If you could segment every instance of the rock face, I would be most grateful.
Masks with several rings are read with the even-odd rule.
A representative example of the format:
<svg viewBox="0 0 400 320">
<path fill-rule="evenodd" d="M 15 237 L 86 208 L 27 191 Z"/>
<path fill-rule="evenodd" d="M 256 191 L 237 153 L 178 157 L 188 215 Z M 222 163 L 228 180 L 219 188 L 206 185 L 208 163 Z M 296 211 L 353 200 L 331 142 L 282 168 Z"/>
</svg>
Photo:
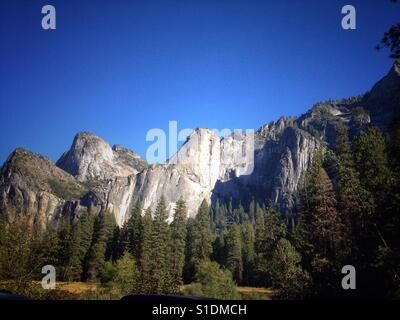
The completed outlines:
<svg viewBox="0 0 400 320">
<path fill-rule="evenodd" d="M 364 108 L 370 112 L 372 122 L 384 130 L 390 126 L 392 119 L 396 119 L 400 118 L 400 60 L 397 60 L 388 74 L 376 84 L 373 87 L 369 93 L 367 93 L 364 103 Z"/>
<path fill-rule="evenodd" d="M 282 118 L 278 121 L 264 126 L 254 135 L 254 166 L 253 171 L 248 174 L 242 175 L 234 174 L 229 177 L 227 175 L 220 177 L 213 191 L 213 200 L 218 199 L 224 201 L 232 199 L 246 204 L 253 196 L 258 202 L 272 201 L 277 204 L 280 210 L 285 211 L 289 211 L 295 203 L 295 194 L 302 175 L 311 163 L 315 151 L 321 146 L 321 142 L 307 132 L 298 128 L 293 118 Z"/>
<path fill-rule="evenodd" d="M 30 152 L 23 149 L 17 148 L 9 157 L 2 168 L 0 180 L 0 207 L 1 211 L 6 211 L 17 214 L 25 214 L 30 216 L 32 223 L 39 223 L 43 225 L 50 223 L 56 223 L 64 215 L 74 215 L 79 213 L 79 200 L 87 191 L 86 187 L 80 183 L 72 176 L 54 165 L 51 161 L 44 157 Z"/>
<path fill-rule="evenodd" d="M 125 177 L 133 174 L 137 174 L 142 169 L 147 166 L 146 162 L 133 152 L 121 146 L 117 145 L 111 148 L 108 143 L 90 132 L 81 132 L 76 135 L 70 150 L 63 154 L 56 164 L 57 166 L 76 177 L 80 181 L 84 182 L 94 180 L 106 180 L 118 177 Z"/>
<path fill-rule="evenodd" d="M 140 199 L 143 203 L 144 208 L 150 207 L 154 208 L 159 199 L 163 194 L 166 199 L 172 212 L 175 202 L 181 197 L 186 200 L 189 211 L 189 215 L 194 215 L 202 200 L 206 199 L 210 200 L 211 192 L 219 176 L 220 162 L 220 140 L 216 133 L 208 129 L 196 129 L 188 138 L 187 140 L 177 153 L 164 165 L 153 165 L 138 174 L 134 192 L 133 200 L 135 201 Z"/>
<path fill-rule="evenodd" d="M 290 213 L 296 205 L 296 195 L 301 177 L 310 165 L 315 151 L 322 147 L 334 147 L 336 127 L 340 120 L 346 122 L 352 135 L 373 123 L 386 132 L 392 120 L 400 116 L 400 66 L 396 62 L 388 75 L 381 80 L 365 95 L 348 99 L 318 103 L 298 118 L 284 117 L 263 126 L 256 132 L 235 132 L 221 139 L 216 133 L 208 129 L 195 129 L 177 153 L 164 164 L 150 165 L 133 152 L 119 145 L 112 146 L 93 134 L 85 132 L 77 134 L 69 151 L 65 152 L 55 165 L 48 159 L 21 149 L 14 151 L 3 166 L 0 179 L 0 211 L 12 211 L 29 214 L 34 222 L 57 224 L 61 216 L 66 215 L 76 218 L 88 210 L 97 214 L 112 212 L 121 227 L 127 220 L 132 206 L 138 200 L 142 201 L 144 207 L 154 209 L 161 196 L 165 197 L 171 213 L 177 200 L 182 197 L 186 201 L 189 215 L 194 216 L 203 199 L 210 201 L 232 201 L 245 203 L 254 198 L 260 202 L 272 201 L 284 212 Z"/>
</svg>

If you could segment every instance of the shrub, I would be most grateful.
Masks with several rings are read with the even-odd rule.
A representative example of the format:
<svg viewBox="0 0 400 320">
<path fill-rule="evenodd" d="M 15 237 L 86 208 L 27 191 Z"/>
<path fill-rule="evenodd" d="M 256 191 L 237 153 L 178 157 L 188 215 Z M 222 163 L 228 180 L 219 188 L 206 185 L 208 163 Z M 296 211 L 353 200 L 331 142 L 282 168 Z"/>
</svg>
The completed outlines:
<svg viewBox="0 0 400 320">
<path fill-rule="evenodd" d="M 200 296 L 217 299 L 232 300 L 239 300 L 240 296 L 236 290 L 236 286 L 232 278 L 231 271 L 222 269 L 218 263 L 206 260 L 201 262 L 195 276 L 195 282 L 185 288 L 185 295 Z"/>
</svg>

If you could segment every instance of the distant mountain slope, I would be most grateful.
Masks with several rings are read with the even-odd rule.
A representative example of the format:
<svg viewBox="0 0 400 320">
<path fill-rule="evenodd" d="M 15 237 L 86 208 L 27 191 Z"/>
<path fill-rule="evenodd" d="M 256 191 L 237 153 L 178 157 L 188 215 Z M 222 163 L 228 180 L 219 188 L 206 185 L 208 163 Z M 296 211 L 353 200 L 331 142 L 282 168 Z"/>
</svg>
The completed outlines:
<svg viewBox="0 0 400 320">
<path fill-rule="evenodd" d="M 7 210 L 11 212 L 26 214 L 31 216 L 32 221 L 43 224 L 57 220 L 65 213 L 64 210 L 68 205 L 75 207 L 80 198 L 84 196 L 88 190 L 84 185 L 79 182 L 73 177 L 53 164 L 50 160 L 40 155 L 32 153 L 26 150 L 18 148 L 10 155 L 1 170 L 0 183 L 0 207 L 3 211 Z"/>
</svg>

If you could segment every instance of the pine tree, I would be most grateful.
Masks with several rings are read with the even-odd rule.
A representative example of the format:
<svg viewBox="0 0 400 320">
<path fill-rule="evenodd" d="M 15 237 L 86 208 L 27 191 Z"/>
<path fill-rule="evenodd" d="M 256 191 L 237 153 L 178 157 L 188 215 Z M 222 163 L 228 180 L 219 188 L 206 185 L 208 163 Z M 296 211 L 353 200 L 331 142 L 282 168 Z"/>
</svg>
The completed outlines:
<svg viewBox="0 0 400 320">
<path fill-rule="evenodd" d="M 143 210 L 141 202 L 138 200 L 133 208 L 127 225 L 128 249 L 129 251 L 138 262 L 141 258 L 141 254 L 142 248 L 141 248 L 143 241 L 143 231 L 142 212 Z"/>
<path fill-rule="evenodd" d="M 105 261 L 111 261 L 115 262 L 119 259 L 121 258 L 124 253 L 124 246 L 122 242 L 123 240 L 123 233 L 120 229 L 119 226 L 115 226 L 111 236 L 110 237 L 107 241 L 106 244 L 105 257 Z"/>
<path fill-rule="evenodd" d="M 90 248 L 86 256 L 85 266 L 83 278 L 93 281 L 97 279 L 105 261 L 105 257 L 107 245 L 107 242 L 112 238 L 116 225 L 115 218 L 113 214 L 109 212 L 105 212 L 104 214 L 97 216 L 94 225 L 94 229 L 93 236 Z"/>
<path fill-rule="evenodd" d="M 387 146 L 387 142 L 383 135 L 378 128 L 372 127 L 367 132 L 358 134 L 353 141 L 353 150 L 356 167 L 360 175 L 360 180 L 363 187 L 369 191 L 372 196 L 374 205 L 374 209 L 368 220 L 369 223 L 367 232 L 363 240 L 363 248 L 367 272 L 372 281 L 369 285 L 374 287 L 376 295 L 381 295 L 387 292 L 393 291 L 396 286 L 395 281 L 400 282 L 400 262 L 399 254 L 395 252 L 399 242 L 396 230 L 396 220 L 398 210 L 399 196 L 397 192 L 399 189 L 396 178 L 398 174 L 391 171 L 390 151 L 394 150 L 392 145 Z M 392 134 L 392 139 L 397 136 Z M 369 267 L 372 265 L 375 270 Z M 386 286 L 381 285 L 386 282 Z"/>
<path fill-rule="evenodd" d="M 359 175 L 356 169 L 351 150 L 351 146 L 348 137 L 347 127 L 341 122 L 337 128 L 336 139 L 336 148 L 337 180 L 338 208 L 341 220 L 344 228 L 343 232 L 345 242 L 344 246 L 345 250 L 341 253 L 345 260 L 347 255 L 353 261 L 360 259 L 360 247 L 365 240 L 366 230 L 368 226 L 368 218 L 373 211 L 373 200 L 370 193 L 362 187 Z"/>
<path fill-rule="evenodd" d="M 242 224 L 246 221 L 248 220 L 248 216 L 245 211 L 243 206 L 242 203 L 240 203 L 238 208 L 239 222 L 241 224 Z"/>
<path fill-rule="evenodd" d="M 193 237 L 194 219 L 190 217 L 187 219 L 186 226 L 186 231 L 185 252 L 185 261 L 183 273 L 183 277 L 184 283 L 191 283 L 194 279 L 195 272 L 193 262 L 192 264 L 193 250 Z"/>
<path fill-rule="evenodd" d="M 71 276 L 72 280 L 77 281 L 81 281 L 84 268 L 85 257 L 88 253 L 92 241 L 94 224 L 95 219 L 94 215 L 88 212 L 82 216 L 72 228 L 72 239 L 73 245 L 71 255 Z"/>
<path fill-rule="evenodd" d="M 143 219 L 143 235 L 142 252 L 140 262 L 140 268 L 141 270 L 138 282 L 138 285 L 140 292 L 147 293 L 151 292 L 152 287 L 151 280 L 151 270 L 152 248 L 152 226 L 153 228 L 152 212 L 149 207 L 145 212 Z"/>
<path fill-rule="evenodd" d="M 256 207 L 255 228 L 255 249 L 257 253 L 261 253 L 266 251 L 266 246 L 265 241 L 266 237 L 265 222 L 265 213 L 263 209 L 257 204 Z"/>
<path fill-rule="evenodd" d="M 135 289 L 137 272 L 136 265 L 135 261 L 130 253 L 126 251 L 120 259 L 118 259 L 115 265 L 115 275 L 114 282 L 123 295 L 129 294 L 133 293 Z"/>
<path fill-rule="evenodd" d="M 171 224 L 171 248 L 170 252 L 171 258 L 171 272 L 175 289 L 174 291 L 178 291 L 179 287 L 183 283 L 182 279 L 184 263 L 185 263 L 185 252 L 186 230 L 186 224 L 187 210 L 185 202 L 181 199 L 177 201 L 174 213 L 174 218 Z"/>
<path fill-rule="evenodd" d="M 152 275 L 155 286 L 156 292 L 168 292 L 170 289 L 170 265 L 169 261 L 170 255 L 169 247 L 170 239 L 170 233 L 169 226 L 167 221 L 168 217 L 168 212 L 166 206 L 165 198 L 162 196 L 159 201 L 155 211 L 152 232 Z"/>
<path fill-rule="evenodd" d="M 352 143 L 355 162 L 357 169 L 360 174 L 360 179 L 362 184 L 374 197 L 374 201 L 377 206 L 384 206 L 387 199 L 387 195 L 390 190 L 391 184 L 391 176 L 389 167 L 388 152 L 385 139 L 379 129 L 375 127 L 368 129 L 367 132 L 358 134 Z"/>
<path fill-rule="evenodd" d="M 343 121 L 340 121 L 336 129 L 336 142 L 335 149 L 336 155 L 340 158 L 341 164 L 347 167 L 352 166 L 353 166 L 353 161 L 351 153 L 351 147 L 348 135 L 348 131 L 346 125 Z"/>
<path fill-rule="evenodd" d="M 249 216 L 250 222 L 254 224 L 255 223 L 256 213 L 256 206 L 254 198 L 252 198 L 252 199 L 249 206 Z"/>
<path fill-rule="evenodd" d="M 226 214 L 225 216 L 223 205 L 221 205 L 219 200 L 218 198 L 213 208 L 214 214 L 213 218 L 214 224 L 216 229 L 220 229 L 224 227 L 226 222 Z"/>
<path fill-rule="evenodd" d="M 210 211 L 206 200 L 203 201 L 194 220 L 192 232 L 192 251 L 191 262 L 195 268 L 203 260 L 209 259 L 212 253 L 212 247 L 213 235 L 211 231 Z"/>
<path fill-rule="evenodd" d="M 60 249 L 59 247 L 57 231 L 49 223 L 44 230 L 42 228 L 40 231 L 32 242 L 31 255 L 36 263 L 40 267 L 34 272 L 35 278 L 42 278 L 42 274 L 40 268 L 46 265 L 58 266 L 58 253 Z"/>
<path fill-rule="evenodd" d="M 391 137 L 389 145 L 390 154 L 390 163 L 392 178 L 392 187 L 390 191 L 390 202 L 388 205 L 388 215 L 387 224 L 394 226 L 388 232 L 389 241 L 398 248 L 400 253 L 400 238 L 396 235 L 400 234 L 400 215 L 397 213 L 400 206 L 400 120 L 398 120 L 393 123 L 391 133 Z"/>
<path fill-rule="evenodd" d="M 153 293 L 169 293 L 174 290 L 172 276 L 170 270 L 170 229 L 167 221 L 168 215 L 165 199 L 162 195 L 158 203 L 154 214 L 154 218 L 152 222 L 150 235 L 146 235 L 146 230 L 144 236 L 143 250 L 142 267 L 143 278 L 146 292 Z"/>
<path fill-rule="evenodd" d="M 72 229 L 71 222 L 68 217 L 63 217 L 60 222 L 57 233 L 58 239 L 59 248 L 58 255 L 58 261 L 59 277 L 64 281 L 72 281 L 73 277 L 72 266 L 72 258 L 74 251 L 74 247 Z"/>
<path fill-rule="evenodd" d="M 301 256 L 295 249 L 288 240 L 282 238 L 278 242 L 275 250 L 272 256 L 271 263 L 269 270 L 274 288 L 279 289 L 279 297 L 282 299 L 292 299 L 301 297 L 304 293 L 309 281 L 309 275 L 300 267 Z"/>
<path fill-rule="evenodd" d="M 231 274 L 228 270 L 222 268 L 214 261 L 205 260 L 200 263 L 196 272 L 195 282 L 186 287 L 186 294 L 194 296 L 201 296 L 214 299 L 239 300 L 240 296 L 237 292 L 236 287 Z"/>
<path fill-rule="evenodd" d="M 13 218 L 11 216 L 1 215 L 0 220 L 0 279 L 14 282 L 15 289 L 19 292 L 25 288 L 33 278 L 33 266 L 37 263 L 32 259 L 31 248 L 33 237 L 32 231 L 29 225 L 29 220 L 25 217 L 17 218 L 16 214 Z"/>
<path fill-rule="evenodd" d="M 267 247 L 266 239 L 265 218 L 265 212 L 262 207 L 259 206 L 259 204 L 256 204 L 255 229 L 255 242 L 254 244 L 256 256 L 255 254 L 254 271 L 254 284 L 258 286 L 268 286 L 270 285 L 268 277 L 268 259 L 266 255 Z"/>
<path fill-rule="evenodd" d="M 214 242 L 213 243 L 213 247 L 212 252 L 213 252 L 212 256 L 212 260 L 218 262 L 218 264 L 226 266 L 226 245 L 227 229 L 223 228 L 225 229 L 220 230 L 219 234 L 216 237 Z"/>
<path fill-rule="evenodd" d="M 285 224 L 280 220 L 279 215 L 273 205 L 270 205 L 267 209 L 267 213 L 265 217 L 265 253 L 268 258 L 271 257 L 279 240 L 285 237 L 287 229 Z"/>
<path fill-rule="evenodd" d="M 255 237 L 253 227 L 251 222 L 246 222 L 242 227 L 241 234 L 242 232 L 242 249 L 243 271 L 243 281 L 242 279 L 243 284 L 248 285 L 252 284 L 255 258 L 256 255 L 254 245 Z"/>
<path fill-rule="evenodd" d="M 242 248 L 240 228 L 236 223 L 230 229 L 227 235 L 226 240 L 226 265 L 227 269 L 231 271 L 233 277 L 237 283 L 241 283 L 242 279 L 243 271 Z"/>
<path fill-rule="evenodd" d="M 314 162 L 311 169 L 307 175 L 302 196 L 302 220 L 301 225 L 303 229 L 304 242 L 307 245 L 303 247 L 310 268 L 312 272 L 314 289 L 315 293 L 322 296 L 326 293 L 330 294 L 332 290 L 336 290 L 340 283 L 336 277 L 337 272 L 335 262 L 337 261 L 338 249 L 343 241 L 342 227 L 337 210 L 337 204 L 331 180 L 322 166 L 322 157 L 318 156 L 314 156 Z"/>
</svg>

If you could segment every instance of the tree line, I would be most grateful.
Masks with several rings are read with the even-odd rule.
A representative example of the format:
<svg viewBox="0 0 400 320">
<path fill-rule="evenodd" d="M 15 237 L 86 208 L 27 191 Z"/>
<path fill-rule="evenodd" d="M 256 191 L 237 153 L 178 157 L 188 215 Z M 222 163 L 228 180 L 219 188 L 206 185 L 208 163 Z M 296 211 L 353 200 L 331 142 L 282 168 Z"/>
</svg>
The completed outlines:
<svg viewBox="0 0 400 320">
<path fill-rule="evenodd" d="M 238 298 L 235 285 L 276 288 L 279 298 L 287 299 L 304 298 L 322 298 L 399 297 L 400 231 L 400 217 L 398 213 L 400 198 L 400 124 L 394 125 L 391 136 L 386 138 L 378 128 L 372 127 L 349 139 L 346 125 L 342 121 L 337 128 L 335 148 L 321 150 L 315 154 L 312 167 L 304 174 L 298 196 L 300 204 L 292 215 L 295 223 L 289 225 L 272 203 L 259 204 L 252 200 L 246 208 L 240 204 L 234 208 L 232 202 L 224 203 L 218 201 L 210 207 L 204 199 L 195 218 L 187 218 L 187 208 L 184 199 L 177 201 L 170 223 L 165 198 L 161 197 L 156 207 L 144 209 L 138 200 L 130 211 L 130 218 L 122 228 L 117 227 L 113 214 L 107 212 L 98 216 L 87 212 L 74 223 L 67 216 L 61 220 L 57 229 L 48 227 L 43 233 L 37 226 L 27 223 L 27 217 L 3 214 L 0 225 L 0 279 L 14 279 L 22 285 L 28 280 L 41 278 L 40 267 L 47 264 L 56 266 L 58 280 L 111 283 L 117 284 L 122 294 L 135 293 L 155 293 L 178 294 L 183 292 L 187 294 L 230 299 Z M 357 271 L 357 291 L 345 291 L 341 286 L 341 268 L 346 265 L 353 265 Z"/>
</svg>

